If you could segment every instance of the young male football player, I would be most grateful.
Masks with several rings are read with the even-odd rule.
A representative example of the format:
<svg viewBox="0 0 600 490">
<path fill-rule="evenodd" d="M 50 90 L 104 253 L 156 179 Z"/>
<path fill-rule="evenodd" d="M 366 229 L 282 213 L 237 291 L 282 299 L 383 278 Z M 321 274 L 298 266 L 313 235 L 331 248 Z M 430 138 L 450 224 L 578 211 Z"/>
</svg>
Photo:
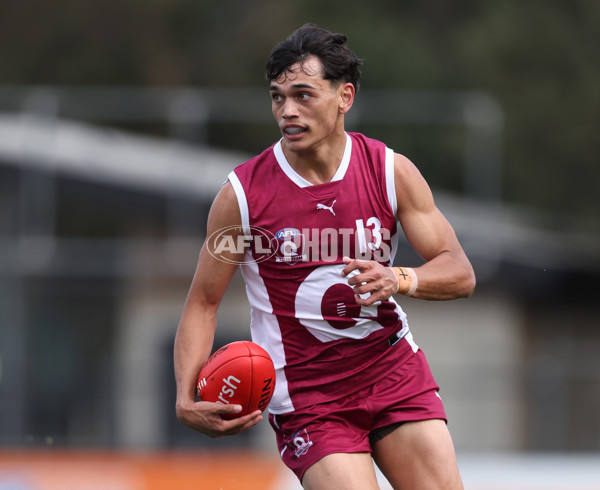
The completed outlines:
<svg viewBox="0 0 600 490">
<path fill-rule="evenodd" d="M 255 425 L 262 417 L 259 411 L 230 421 L 220 416 L 241 410 L 239 406 L 195 401 L 195 383 L 201 364 L 211 353 L 218 306 L 239 263 L 251 306 L 251 338 L 270 353 L 276 368 L 276 389 L 268 411 L 282 458 L 307 489 L 378 489 L 372 458 L 396 489 L 460 489 L 462 485 L 441 399 L 424 355 L 412 337 L 405 314 L 393 295 L 431 301 L 468 297 L 475 287 L 474 273 L 448 221 L 436 207 L 428 185 L 413 164 L 378 141 L 345 130 L 344 119 L 353 104 L 358 89 L 361 61 L 347 48 L 345 36 L 305 24 L 274 49 L 266 66 L 273 114 L 283 137 L 261 154 L 236 168 L 217 196 L 209 214 L 207 235 L 230 236 L 230 243 L 249 245 L 243 249 L 217 246 L 208 239 L 203 246 L 176 337 L 175 366 L 177 388 L 176 414 L 185 425 L 213 437 L 238 433 Z M 411 267 L 392 267 L 397 237 L 402 232 L 425 263 Z M 269 243 L 245 239 L 261 234 L 273 237 Z"/>
</svg>

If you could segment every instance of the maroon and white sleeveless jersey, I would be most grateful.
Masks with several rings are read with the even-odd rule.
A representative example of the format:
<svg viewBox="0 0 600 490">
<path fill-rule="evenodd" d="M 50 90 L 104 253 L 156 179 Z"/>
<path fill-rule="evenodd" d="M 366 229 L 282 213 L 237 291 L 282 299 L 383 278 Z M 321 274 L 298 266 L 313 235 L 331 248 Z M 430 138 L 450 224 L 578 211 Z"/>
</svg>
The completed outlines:
<svg viewBox="0 0 600 490">
<path fill-rule="evenodd" d="M 393 152 L 382 143 L 357 133 L 348 133 L 344 156 L 331 182 L 313 185 L 294 171 L 285 158 L 280 142 L 237 168 L 228 176 L 237 196 L 245 235 L 257 237 L 255 241 L 249 240 L 242 271 L 251 308 L 251 331 L 253 340 L 267 350 L 274 361 L 277 375 L 275 393 L 269 407 L 270 413 L 281 414 L 352 393 L 386 374 L 418 349 L 412 340 L 405 314 L 393 298 L 363 308 L 355 302 L 353 290 L 341 275 L 344 257 L 375 260 L 391 266 L 396 247 L 397 229 L 393 163 Z M 403 339 L 391 349 L 388 339 L 397 333 Z"/>
</svg>

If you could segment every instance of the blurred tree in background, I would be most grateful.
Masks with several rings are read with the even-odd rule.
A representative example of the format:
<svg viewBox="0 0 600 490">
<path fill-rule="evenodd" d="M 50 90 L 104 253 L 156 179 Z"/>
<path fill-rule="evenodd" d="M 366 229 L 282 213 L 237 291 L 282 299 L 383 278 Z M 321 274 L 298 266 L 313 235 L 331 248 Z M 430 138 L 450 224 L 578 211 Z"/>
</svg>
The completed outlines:
<svg viewBox="0 0 600 490">
<path fill-rule="evenodd" d="M 505 111 L 503 197 L 506 202 L 541 209 L 549 216 L 545 225 L 557 229 L 599 232 L 600 202 L 596 188 L 600 169 L 596 163 L 600 149 L 600 2 L 593 0 L 483 0 L 441 1 L 350 0 L 287 2 L 268 0 L 243 1 L 237 0 L 102 0 L 47 2 L 43 0 L 4 0 L 0 9 L 0 83 L 14 85 L 22 84 L 163 86 L 264 87 L 263 68 L 272 46 L 307 21 L 329 29 L 346 33 L 355 52 L 366 60 L 362 87 L 395 89 L 482 90 L 494 95 Z M 385 140 L 395 149 L 412 157 L 433 184 L 455 190 L 460 185 L 452 180 L 453 171 L 442 171 L 449 161 L 457 160 L 460 132 L 443 128 L 435 141 L 444 151 L 433 151 L 428 134 L 399 127 L 397 142 Z M 274 131 L 252 143 L 214 134 L 215 142 L 255 153 L 278 134 Z"/>
</svg>

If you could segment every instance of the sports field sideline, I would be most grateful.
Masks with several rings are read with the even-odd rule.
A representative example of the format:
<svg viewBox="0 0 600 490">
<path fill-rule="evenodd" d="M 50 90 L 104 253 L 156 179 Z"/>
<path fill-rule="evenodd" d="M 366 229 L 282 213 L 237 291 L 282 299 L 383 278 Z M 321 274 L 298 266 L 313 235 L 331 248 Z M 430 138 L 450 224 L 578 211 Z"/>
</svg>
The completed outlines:
<svg viewBox="0 0 600 490">
<path fill-rule="evenodd" d="M 64 451 L 15 451 L 0 451 L 0 490 L 214 490 L 300 490 L 300 486 L 290 471 L 274 456 L 252 452 L 182 452 Z M 459 454 L 458 458 L 466 490 L 585 490 L 600 490 L 600 461 L 597 455 L 589 454 L 492 453 L 472 454 Z M 381 490 L 391 489 L 383 477 L 379 475 Z"/>
</svg>

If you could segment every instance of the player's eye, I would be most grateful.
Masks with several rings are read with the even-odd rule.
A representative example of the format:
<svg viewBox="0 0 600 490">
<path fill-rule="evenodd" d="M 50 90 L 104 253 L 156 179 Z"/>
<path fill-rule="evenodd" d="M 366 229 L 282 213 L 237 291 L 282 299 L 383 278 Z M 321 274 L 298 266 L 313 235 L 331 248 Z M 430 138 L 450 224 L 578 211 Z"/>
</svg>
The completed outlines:
<svg viewBox="0 0 600 490">
<path fill-rule="evenodd" d="M 299 95 L 299 99 L 303 101 L 304 101 L 308 100 L 311 96 L 310 94 L 306 93 L 302 93 L 300 94 Z"/>
<path fill-rule="evenodd" d="M 281 102 L 282 98 L 282 96 L 281 95 L 276 93 L 272 93 L 271 96 L 273 102 Z"/>
</svg>

